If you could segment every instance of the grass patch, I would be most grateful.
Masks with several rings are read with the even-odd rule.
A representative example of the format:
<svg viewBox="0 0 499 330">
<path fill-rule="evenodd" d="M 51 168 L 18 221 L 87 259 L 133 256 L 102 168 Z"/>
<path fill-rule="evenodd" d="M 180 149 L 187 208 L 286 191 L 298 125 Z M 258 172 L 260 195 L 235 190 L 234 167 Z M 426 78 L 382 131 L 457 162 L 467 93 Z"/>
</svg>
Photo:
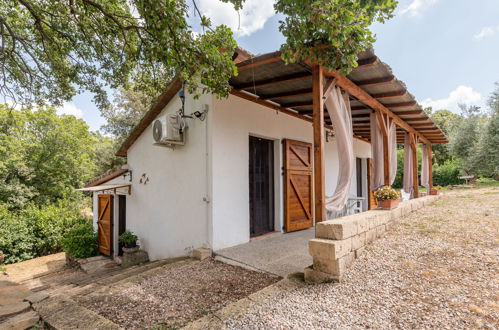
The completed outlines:
<svg viewBox="0 0 499 330">
<path fill-rule="evenodd" d="M 431 205 L 433 206 L 442 207 L 444 205 L 442 201 L 436 201 Z"/>
</svg>

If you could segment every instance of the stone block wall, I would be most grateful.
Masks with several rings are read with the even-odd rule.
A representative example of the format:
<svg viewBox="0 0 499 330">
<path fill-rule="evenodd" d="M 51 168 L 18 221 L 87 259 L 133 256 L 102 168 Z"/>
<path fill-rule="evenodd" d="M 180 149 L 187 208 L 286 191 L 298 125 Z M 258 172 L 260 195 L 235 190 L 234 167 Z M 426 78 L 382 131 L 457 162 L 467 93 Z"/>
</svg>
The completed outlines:
<svg viewBox="0 0 499 330">
<path fill-rule="evenodd" d="M 432 195 L 419 198 L 407 201 L 401 202 L 397 208 L 392 210 L 372 210 L 332 220 L 321 222 L 316 225 L 316 229 L 315 238 L 309 241 L 309 252 L 313 259 L 313 265 L 305 269 L 305 280 L 312 283 L 336 281 L 340 281 L 343 274 L 364 251 L 367 244 L 382 236 L 394 221 L 437 200 L 440 196 Z"/>
</svg>

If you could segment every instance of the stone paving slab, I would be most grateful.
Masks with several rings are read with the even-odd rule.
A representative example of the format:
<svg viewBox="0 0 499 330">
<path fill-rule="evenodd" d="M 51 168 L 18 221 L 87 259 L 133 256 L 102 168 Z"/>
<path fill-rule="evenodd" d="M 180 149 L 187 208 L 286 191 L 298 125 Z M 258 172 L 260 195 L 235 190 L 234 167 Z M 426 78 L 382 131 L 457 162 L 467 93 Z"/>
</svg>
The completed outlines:
<svg viewBox="0 0 499 330">
<path fill-rule="evenodd" d="M 0 323 L 0 330 L 14 330 L 27 329 L 32 327 L 38 323 L 40 318 L 37 312 L 31 311 L 27 311 L 29 312 L 22 313 L 8 319 Z"/>
<path fill-rule="evenodd" d="M 59 296 L 51 297 L 33 305 L 33 307 L 40 315 L 46 324 L 56 329 L 100 329 L 107 330 L 122 329 L 121 327 L 90 310 L 80 305 L 68 297 L 61 295 Z"/>
<path fill-rule="evenodd" d="M 0 280 L 0 306 L 5 306 L 21 302 L 27 297 L 33 293 L 24 285 L 20 285 L 14 282 Z"/>
</svg>

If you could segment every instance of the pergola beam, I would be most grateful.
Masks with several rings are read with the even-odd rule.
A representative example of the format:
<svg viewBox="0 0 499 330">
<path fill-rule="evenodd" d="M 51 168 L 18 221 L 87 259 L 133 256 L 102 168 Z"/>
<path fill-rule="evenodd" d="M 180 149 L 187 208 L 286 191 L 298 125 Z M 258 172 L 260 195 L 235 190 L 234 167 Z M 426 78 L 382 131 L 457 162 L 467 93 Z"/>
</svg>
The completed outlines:
<svg viewBox="0 0 499 330">
<path fill-rule="evenodd" d="M 312 89 L 306 88 L 308 89 L 303 89 L 301 90 L 288 92 L 278 93 L 266 95 L 262 95 L 261 98 L 265 100 L 273 100 L 288 97 L 307 95 L 312 93 Z"/>
<path fill-rule="evenodd" d="M 390 83 L 394 81 L 395 77 L 392 75 L 389 76 L 380 78 L 372 79 L 365 80 L 357 82 L 356 85 L 360 87 L 363 87 L 377 85 Z"/>
<path fill-rule="evenodd" d="M 277 78 L 273 78 L 255 82 L 247 83 L 233 87 L 239 90 L 243 90 L 255 88 L 259 88 L 276 84 L 284 83 L 298 80 L 309 79 L 312 77 L 307 71 L 306 73 L 301 73 L 284 76 Z"/>
<path fill-rule="evenodd" d="M 260 66 L 271 63 L 276 62 L 281 60 L 281 57 L 280 52 L 273 52 L 275 53 L 271 53 L 255 58 L 251 58 L 242 62 L 240 62 L 237 66 L 238 72 L 241 72 L 249 69 L 253 69 Z"/>
<path fill-rule="evenodd" d="M 385 114 L 390 118 L 394 120 L 395 124 L 402 128 L 408 132 L 413 133 L 420 137 L 421 141 L 425 143 L 430 143 L 427 139 L 413 128 L 401 118 L 395 114 L 361 88 L 354 83 L 349 79 L 336 71 L 325 72 L 325 76 L 336 78 L 337 80 L 337 85 L 357 98 L 358 100 L 367 105 L 372 109 L 380 111 Z"/>
</svg>

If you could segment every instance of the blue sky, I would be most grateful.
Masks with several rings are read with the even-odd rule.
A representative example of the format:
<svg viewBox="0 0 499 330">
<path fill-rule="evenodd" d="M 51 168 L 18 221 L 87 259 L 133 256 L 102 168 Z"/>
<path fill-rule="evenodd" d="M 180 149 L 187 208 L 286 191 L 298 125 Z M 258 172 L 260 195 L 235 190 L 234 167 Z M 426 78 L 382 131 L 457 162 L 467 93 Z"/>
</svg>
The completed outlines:
<svg viewBox="0 0 499 330">
<path fill-rule="evenodd" d="M 484 107 L 487 99 L 494 88 L 494 82 L 499 81 L 499 0 L 401 0 L 396 11 L 396 16 L 384 24 L 375 24 L 372 28 L 378 37 L 374 47 L 379 58 L 392 67 L 394 74 L 407 85 L 408 89 L 423 106 L 432 106 L 436 109 L 445 108 L 458 112 L 458 103 L 474 104 Z M 226 24 L 234 30 L 237 42 L 244 48 L 255 54 L 276 51 L 284 40 L 278 29 L 279 17 L 273 14 L 272 2 L 267 0 L 247 0 L 239 19 L 237 14 L 230 5 L 222 3 L 218 0 L 196 0 L 201 10 L 216 24 Z M 77 96 L 60 110 L 83 118 L 93 130 L 98 130 L 104 122 L 89 93 L 84 93 Z"/>
</svg>

